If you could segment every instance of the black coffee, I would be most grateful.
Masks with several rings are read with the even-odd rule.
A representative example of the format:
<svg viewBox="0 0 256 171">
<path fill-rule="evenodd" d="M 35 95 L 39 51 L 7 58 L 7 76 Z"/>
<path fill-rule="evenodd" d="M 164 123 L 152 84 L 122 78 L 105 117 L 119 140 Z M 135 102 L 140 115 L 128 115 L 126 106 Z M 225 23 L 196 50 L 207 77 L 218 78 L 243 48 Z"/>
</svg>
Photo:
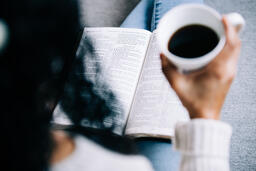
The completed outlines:
<svg viewBox="0 0 256 171">
<path fill-rule="evenodd" d="M 219 41 L 219 38 L 217 34 L 210 28 L 202 25 L 198 25 L 194 24 L 196 25 L 188 25 L 183 27 L 176 31 L 170 39 L 168 46 L 170 52 L 177 56 L 179 56 L 185 58 L 194 58 L 202 56 L 206 54 L 215 48 Z"/>
</svg>

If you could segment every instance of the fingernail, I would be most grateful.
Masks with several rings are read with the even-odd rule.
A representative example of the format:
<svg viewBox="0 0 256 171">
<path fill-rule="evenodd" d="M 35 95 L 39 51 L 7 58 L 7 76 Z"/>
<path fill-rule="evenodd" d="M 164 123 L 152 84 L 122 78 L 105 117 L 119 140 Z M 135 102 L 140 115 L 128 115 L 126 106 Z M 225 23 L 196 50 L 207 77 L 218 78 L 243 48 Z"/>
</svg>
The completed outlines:
<svg viewBox="0 0 256 171">
<path fill-rule="evenodd" d="M 161 60 L 164 60 L 164 56 L 161 52 L 160 56 Z"/>
</svg>

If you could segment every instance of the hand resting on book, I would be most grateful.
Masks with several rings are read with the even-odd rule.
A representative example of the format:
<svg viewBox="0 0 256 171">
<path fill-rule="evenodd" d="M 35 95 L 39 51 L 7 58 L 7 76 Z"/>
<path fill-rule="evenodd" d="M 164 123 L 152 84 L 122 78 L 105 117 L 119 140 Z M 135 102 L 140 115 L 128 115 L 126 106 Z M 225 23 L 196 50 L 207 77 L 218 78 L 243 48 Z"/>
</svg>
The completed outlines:
<svg viewBox="0 0 256 171">
<path fill-rule="evenodd" d="M 174 65 L 161 53 L 162 68 L 163 72 L 167 79 L 170 84 L 177 94 L 184 106 L 188 109 L 190 117 L 192 118 L 219 119 L 222 106 L 233 79 L 235 77 L 237 65 L 238 57 L 239 56 L 241 43 L 237 33 L 235 29 L 227 20 L 224 15 L 223 22 L 225 30 L 226 39 L 226 43 L 223 49 L 214 60 L 205 67 L 197 71 L 186 74 L 179 73 Z"/>
</svg>

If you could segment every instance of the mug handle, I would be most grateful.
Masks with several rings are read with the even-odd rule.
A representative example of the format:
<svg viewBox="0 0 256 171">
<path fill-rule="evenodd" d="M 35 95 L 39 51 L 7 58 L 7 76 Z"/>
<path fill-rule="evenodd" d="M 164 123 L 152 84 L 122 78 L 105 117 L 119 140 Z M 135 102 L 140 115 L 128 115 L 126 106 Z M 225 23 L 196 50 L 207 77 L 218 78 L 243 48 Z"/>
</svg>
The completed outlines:
<svg viewBox="0 0 256 171">
<path fill-rule="evenodd" d="M 229 22 L 235 27 L 237 32 L 239 33 L 244 29 L 245 25 L 245 21 L 243 17 L 238 13 L 234 13 L 236 12 L 232 13 L 226 14 L 226 16 Z"/>
</svg>

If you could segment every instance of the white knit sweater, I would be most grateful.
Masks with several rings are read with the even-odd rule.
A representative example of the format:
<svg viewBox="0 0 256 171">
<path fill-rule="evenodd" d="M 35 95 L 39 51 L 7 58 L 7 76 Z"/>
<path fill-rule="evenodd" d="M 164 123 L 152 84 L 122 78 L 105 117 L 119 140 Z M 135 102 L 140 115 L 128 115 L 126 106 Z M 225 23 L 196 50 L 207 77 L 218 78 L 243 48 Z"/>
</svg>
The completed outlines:
<svg viewBox="0 0 256 171">
<path fill-rule="evenodd" d="M 229 171 L 229 152 L 230 140 L 232 132 L 231 126 L 225 123 L 220 121 L 201 119 L 194 119 L 187 123 L 180 123 L 176 125 L 175 134 L 175 139 L 174 143 L 176 149 L 180 151 L 182 155 L 182 160 L 180 166 L 180 171 Z"/>
<path fill-rule="evenodd" d="M 180 165 L 180 171 L 229 171 L 229 149 L 231 134 L 231 127 L 227 124 L 220 121 L 199 119 L 195 119 L 189 122 L 176 124 L 175 133 L 175 138 L 174 140 L 175 148 L 181 152 L 182 156 L 182 161 Z M 149 162 L 144 157 L 138 156 L 127 156 L 112 152 L 94 143 L 86 138 L 79 136 L 75 138 L 75 143 L 76 149 L 71 155 L 62 161 L 52 166 L 50 170 L 53 171 L 138 171 L 151 171 L 153 170 Z"/>
</svg>

